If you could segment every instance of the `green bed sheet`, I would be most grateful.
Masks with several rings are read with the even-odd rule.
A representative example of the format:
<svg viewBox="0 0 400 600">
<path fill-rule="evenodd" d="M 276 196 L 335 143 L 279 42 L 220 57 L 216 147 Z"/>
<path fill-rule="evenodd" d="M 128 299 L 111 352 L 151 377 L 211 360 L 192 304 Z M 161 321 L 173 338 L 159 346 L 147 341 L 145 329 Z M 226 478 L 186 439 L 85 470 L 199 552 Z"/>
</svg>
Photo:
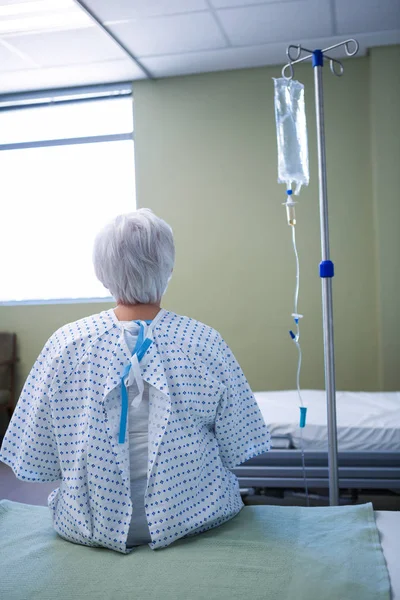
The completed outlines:
<svg viewBox="0 0 400 600">
<path fill-rule="evenodd" d="M 231 521 L 206 533 L 179 541 L 167 548 L 154 551 L 145 545 L 126 555 L 101 548 L 93 548 L 73 544 L 59 537 L 52 528 L 49 508 L 2 500 L 0 504 L 0 599 L 5 600 L 92 600 L 211 600 L 215 599 L 288 600 L 390 600 L 390 587 L 388 575 L 371 504 L 353 506 L 318 508 L 263 506 L 247 506 Z"/>
</svg>

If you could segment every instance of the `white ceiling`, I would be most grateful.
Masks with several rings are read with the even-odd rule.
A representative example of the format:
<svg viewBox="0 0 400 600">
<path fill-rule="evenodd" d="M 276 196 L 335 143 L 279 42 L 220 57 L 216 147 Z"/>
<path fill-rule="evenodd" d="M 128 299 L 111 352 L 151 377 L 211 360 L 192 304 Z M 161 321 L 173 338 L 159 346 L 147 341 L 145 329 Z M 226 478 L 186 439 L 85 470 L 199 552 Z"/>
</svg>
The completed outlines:
<svg viewBox="0 0 400 600">
<path fill-rule="evenodd" d="M 70 0 L 0 0 L 0 93 L 34 90 L 146 78 L 150 76 L 156 78 L 230 69 L 284 64 L 286 46 L 290 43 L 299 43 L 312 48 L 329 46 L 355 36 L 360 44 L 360 55 L 366 54 L 369 47 L 400 43 L 400 0 L 85 0 L 81 2 Z M 122 43 L 128 53 L 102 29 L 101 23 Z M 92 17 L 79 4 L 86 6 Z"/>
</svg>

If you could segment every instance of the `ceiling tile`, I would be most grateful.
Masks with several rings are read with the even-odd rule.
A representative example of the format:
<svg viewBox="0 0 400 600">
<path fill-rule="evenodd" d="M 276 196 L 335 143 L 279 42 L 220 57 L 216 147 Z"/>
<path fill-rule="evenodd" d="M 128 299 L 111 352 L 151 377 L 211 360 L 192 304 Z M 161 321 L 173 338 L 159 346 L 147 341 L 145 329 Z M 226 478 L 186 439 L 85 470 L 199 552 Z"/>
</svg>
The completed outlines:
<svg viewBox="0 0 400 600">
<path fill-rule="evenodd" d="M 0 39 L 0 72 L 10 71 L 29 68 L 33 65 L 29 60 L 26 60 L 21 56 L 8 47 L 2 44 Z"/>
<path fill-rule="evenodd" d="M 113 40 L 99 28 L 92 27 L 73 31 L 65 31 L 8 37 L 6 41 L 29 56 L 39 64 L 46 67 L 60 65 L 86 64 L 92 62 L 100 62 L 108 60 L 122 59 L 127 58 L 125 54 Z"/>
<path fill-rule="evenodd" d="M 303 38 L 309 38 L 318 36 L 333 35 L 329 0 L 309 0 L 301 2 L 297 1 L 266 4 L 242 8 L 225 9 L 217 11 L 220 22 L 233 45 L 250 45 L 275 42 L 283 40 L 290 40 L 294 43 Z"/>
<path fill-rule="evenodd" d="M 399 0 L 363 0 L 361 10 L 359 1 L 351 0 L 336 0 L 337 31 L 343 34 L 348 33 L 354 34 L 358 32 L 374 32 L 382 30 L 392 30 L 400 28 L 400 4 Z"/>
<path fill-rule="evenodd" d="M 260 46 L 237 48 L 229 48 L 220 50 L 204 52 L 196 52 L 188 54 L 169 56 L 151 57 L 142 59 L 143 64 L 148 68 L 155 77 L 175 76 L 208 72 L 247 68 L 267 65 L 269 59 L 277 64 L 285 58 L 284 46 L 280 45 L 272 48 L 270 47 Z"/>
<path fill-rule="evenodd" d="M 208 72 L 276 65 L 276 76 L 280 76 L 282 68 L 287 61 L 286 52 L 287 43 L 280 42 L 272 44 L 234 48 L 205 52 L 199 52 L 174 56 L 150 57 L 143 59 L 143 63 L 152 73 L 156 77 L 168 77 Z M 301 40 L 305 47 L 316 48 L 322 48 L 334 45 L 342 41 L 342 36 L 333 36 L 331 37 L 307 39 Z M 376 45 L 381 45 L 381 39 L 376 36 L 372 38 L 367 34 L 360 34 L 357 38 L 360 43 L 358 57 L 366 55 L 370 40 Z M 347 56 L 343 47 L 332 52 L 332 56 L 340 59 Z M 400 41 L 400 34 L 390 36 L 388 44 Z M 309 66 L 311 70 L 311 60 Z"/>
<path fill-rule="evenodd" d="M 400 45 L 400 29 L 395 30 L 367 33 L 361 33 L 354 36 L 360 44 L 360 48 L 363 45 L 367 51 L 370 48 L 375 47 L 393 45 Z M 344 36 L 340 36 L 342 41 Z"/>
<path fill-rule="evenodd" d="M 207 13 L 194 13 L 192 14 L 130 21 L 109 26 L 111 31 L 138 57 L 169 54 L 227 47 L 223 36 L 211 14 Z"/>
<path fill-rule="evenodd" d="M 142 60 L 145 67 L 150 70 L 155 77 L 159 78 L 175 76 L 183 76 L 202 73 L 240 69 L 267 66 L 276 66 L 276 76 L 280 76 L 282 68 L 286 61 L 286 43 L 271 44 L 250 47 L 230 48 L 221 50 L 169 56 L 149 57 Z M 359 43 L 359 50 L 356 58 L 365 57 L 370 47 L 400 44 L 400 31 L 394 31 L 382 33 L 362 34 L 356 35 Z M 334 45 L 343 41 L 343 35 L 320 38 L 302 39 L 303 46 L 311 48 L 322 48 Z M 347 57 L 343 46 L 331 52 L 332 56 L 342 60 Z M 301 78 L 301 73 L 307 65 L 300 65 L 301 72 L 296 75 Z M 346 74 L 346 61 L 343 61 L 344 70 Z M 328 67 L 325 76 L 330 76 Z M 308 66 L 311 70 L 311 61 Z"/>
<path fill-rule="evenodd" d="M 173 14 L 186 13 L 195 11 L 208 10 L 208 6 L 205 0 L 107 0 L 87 0 L 86 4 L 95 14 L 101 21 L 114 21 L 148 17 L 161 16 Z"/>
<path fill-rule="evenodd" d="M 272 3 L 276 3 L 277 0 L 210 0 L 210 4 L 215 8 L 239 7 Z M 281 2 L 290 1 L 294 1 L 292 0 L 280 0 Z M 303 0 L 296 0 L 299 1 L 305 1 Z"/>
<path fill-rule="evenodd" d="M 359 56 L 364 55 L 370 47 L 400 43 L 400 19 L 399 0 L 156 0 L 86 0 L 91 9 L 102 19 L 112 23 L 108 25 L 155 77 L 164 77 L 272 65 L 276 65 L 278 75 L 285 61 L 285 52 L 287 44 L 301 42 L 306 48 L 327 47 L 343 41 L 344 35 L 356 37 L 360 44 Z M 0 80 L 0 93 L 138 79 L 144 78 L 144 74 L 100 28 L 94 25 L 80 29 L 0 36 L 0 71 L 5 74 Z M 213 9 L 234 47 L 229 47 L 209 7 Z M 335 9 L 339 34 L 332 36 L 331 20 L 333 5 Z M 24 3 L 30 0 L 0 0 L 0 6 Z M 334 56 L 344 57 L 344 50 L 334 50 Z"/>
</svg>

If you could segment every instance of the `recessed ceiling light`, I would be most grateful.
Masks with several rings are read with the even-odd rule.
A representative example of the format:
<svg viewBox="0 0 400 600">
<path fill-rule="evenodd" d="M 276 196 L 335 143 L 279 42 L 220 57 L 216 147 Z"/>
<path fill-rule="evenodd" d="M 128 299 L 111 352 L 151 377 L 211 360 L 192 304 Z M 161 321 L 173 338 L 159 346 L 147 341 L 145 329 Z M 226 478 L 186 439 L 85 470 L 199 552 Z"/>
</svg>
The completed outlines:
<svg viewBox="0 0 400 600">
<path fill-rule="evenodd" d="M 94 26 L 93 22 L 87 14 L 72 0 L 34 0 L 30 2 L 22 2 L 4 5 L 0 6 L 0 35 L 10 35 L 59 30 L 72 29 Z"/>
<path fill-rule="evenodd" d="M 14 2 L 0 6 L 0 18 L 4 16 L 14 16 L 24 14 L 43 12 L 56 11 L 78 6 L 73 0 L 30 0 L 32 1 Z"/>
</svg>

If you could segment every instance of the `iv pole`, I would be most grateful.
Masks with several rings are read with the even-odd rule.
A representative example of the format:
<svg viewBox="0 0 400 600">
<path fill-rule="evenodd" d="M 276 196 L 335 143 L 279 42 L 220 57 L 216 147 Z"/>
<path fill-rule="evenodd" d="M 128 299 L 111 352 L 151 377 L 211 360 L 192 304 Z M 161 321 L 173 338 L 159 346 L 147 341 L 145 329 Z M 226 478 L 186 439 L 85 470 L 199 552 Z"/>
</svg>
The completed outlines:
<svg viewBox="0 0 400 600">
<path fill-rule="evenodd" d="M 334 275 L 334 266 L 330 258 L 326 164 L 323 94 L 323 77 L 322 70 L 324 59 L 329 60 L 331 72 L 337 76 L 341 76 L 344 70 L 341 62 L 327 55 L 326 53 L 343 45 L 347 56 L 353 56 L 358 52 L 359 46 L 357 40 L 350 39 L 322 50 L 318 49 L 311 51 L 299 45 L 289 45 L 286 52 L 289 61 L 282 70 L 282 76 L 287 79 L 292 79 L 294 75 L 293 65 L 307 60 L 311 58 L 314 72 L 318 157 L 320 219 L 321 239 L 321 250 L 322 260 L 320 264 L 320 274 L 322 285 L 323 328 L 325 377 L 327 401 L 328 449 L 329 481 L 329 502 L 331 506 L 336 506 L 339 502 L 337 451 L 336 394 L 333 319 L 332 286 L 332 279 Z M 289 68 L 290 76 L 284 75 Z M 296 53 L 295 57 L 290 52 L 294 50 Z M 309 53 L 305 56 L 301 56 L 304 52 Z M 350 49 L 353 44 L 355 49 Z"/>
</svg>

